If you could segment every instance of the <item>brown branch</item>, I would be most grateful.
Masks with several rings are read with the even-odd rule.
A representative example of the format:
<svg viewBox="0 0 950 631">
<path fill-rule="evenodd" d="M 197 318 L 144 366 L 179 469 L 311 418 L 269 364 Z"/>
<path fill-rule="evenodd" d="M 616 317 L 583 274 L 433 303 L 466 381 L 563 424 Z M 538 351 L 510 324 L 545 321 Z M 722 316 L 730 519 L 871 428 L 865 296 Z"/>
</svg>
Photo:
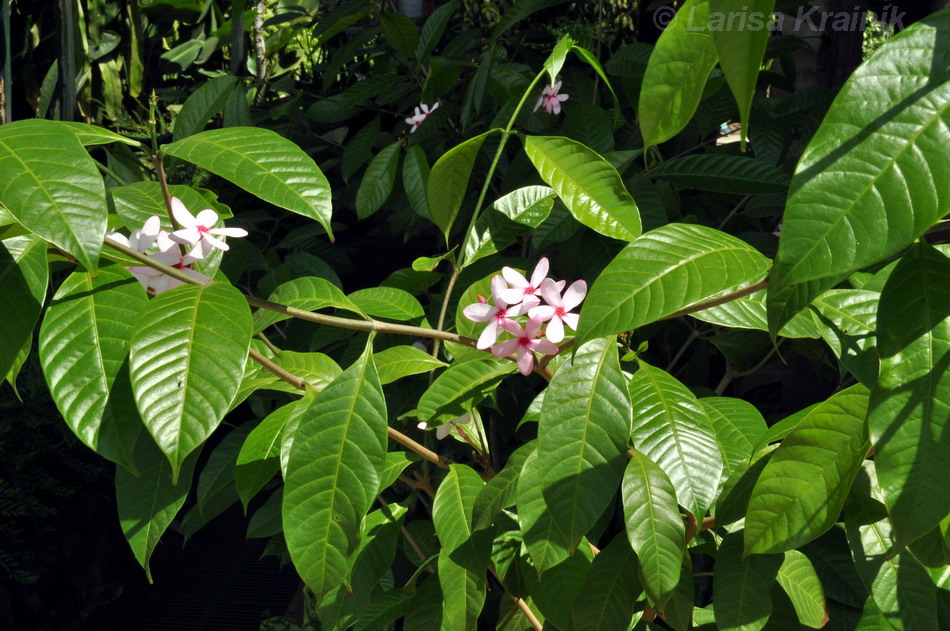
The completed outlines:
<svg viewBox="0 0 950 631">
<path fill-rule="evenodd" d="M 305 391 L 309 385 L 304 379 L 289 372 L 253 348 L 249 348 L 249 356 L 269 371 L 295 388 L 300 390 Z"/>
<path fill-rule="evenodd" d="M 428 461 L 440 467 L 447 469 L 452 462 L 439 455 L 402 433 L 392 427 L 388 427 L 388 434 L 391 439 L 416 453 Z"/>
<path fill-rule="evenodd" d="M 659 320 L 665 320 L 683 316 L 727 303 L 755 293 L 764 289 L 767 287 L 767 280 L 764 279 L 742 289 L 730 293 L 720 297 L 701 302 L 676 312 L 672 314 L 658 319 Z"/>
</svg>

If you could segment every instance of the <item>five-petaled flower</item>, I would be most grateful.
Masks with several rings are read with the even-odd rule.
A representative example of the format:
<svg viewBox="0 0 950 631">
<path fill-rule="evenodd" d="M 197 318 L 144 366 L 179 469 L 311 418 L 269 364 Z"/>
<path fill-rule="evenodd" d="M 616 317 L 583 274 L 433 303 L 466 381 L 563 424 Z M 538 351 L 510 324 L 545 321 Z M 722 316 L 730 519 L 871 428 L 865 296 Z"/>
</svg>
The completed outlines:
<svg viewBox="0 0 950 631">
<path fill-rule="evenodd" d="M 147 254 L 157 262 L 176 268 L 202 282 L 207 282 L 211 279 L 189 267 L 199 259 L 188 253 L 183 256 L 177 244 L 170 239 L 168 233 L 161 229 L 159 216 L 151 216 L 140 229 L 133 230 L 129 238 L 117 232 L 111 232 L 106 236 L 143 254 Z M 152 290 L 156 295 L 183 284 L 183 281 L 167 276 L 160 271 L 148 266 L 134 266 L 128 268 L 135 278 L 148 290 Z M 157 245 L 157 251 L 149 253 L 148 251 L 153 245 Z"/>
<path fill-rule="evenodd" d="M 547 321 L 546 336 L 551 342 L 558 343 L 564 339 L 564 324 L 576 331 L 580 315 L 569 312 L 581 303 L 587 294 L 587 285 L 585 281 L 579 280 L 575 282 L 561 296 L 561 289 L 552 279 L 546 279 L 541 283 L 540 292 L 547 304 L 533 307 L 528 312 L 529 317 L 536 317 L 543 321 Z"/>
<path fill-rule="evenodd" d="M 543 256 L 538 262 L 529 280 L 519 272 L 510 267 L 502 267 L 502 276 L 512 287 L 499 290 L 499 295 L 509 304 L 516 304 L 520 302 L 522 306 L 521 312 L 524 313 L 540 304 L 540 299 L 536 295 L 544 281 L 548 280 L 546 276 L 549 268 L 549 260 Z"/>
<path fill-rule="evenodd" d="M 406 124 L 411 125 L 410 133 L 412 133 L 439 107 L 439 103 L 438 101 L 430 107 L 423 103 L 415 107 L 414 111 L 414 115 L 405 119 Z"/>
<path fill-rule="evenodd" d="M 246 230 L 239 228 L 211 228 L 218 222 L 219 216 L 215 211 L 209 208 L 199 212 L 197 217 L 193 216 L 178 198 L 171 197 L 171 210 L 175 219 L 183 228 L 170 234 L 171 240 L 179 244 L 195 246 L 189 254 L 194 260 L 202 260 L 215 248 L 227 251 L 230 247 L 223 241 L 219 239 L 214 235 L 232 237 L 244 237 L 248 234 Z"/>
<path fill-rule="evenodd" d="M 497 340 L 501 327 L 511 318 L 522 314 L 522 304 L 516 304 L 511 307 L 511 302 L 505 299 L 501 292 L 508 289 L 503 277 L 495 275 L 492 279 L 491 283 L 494 305 L 488 304 L 483 297 L 479 297 L 479 302 L 469 305 L 463 309 L 463 314 L 469 319 L 476 322 L 487 322 L 488 324 L 481 334 L 477 342 L 477 348 L 483 350 L 487 349 Z"/>
<path fill-rule="evenodd" d="M 569 95 L 565 94 L 557 94 L 562 84 L 562 81 L 557 81 L 553 86 L 549 85 L 544 88 L 535 106 L 533 111 L 536 111 L 543 105 L 548 113 L 556 115 L 561 113 L 561 103 L 569 99 Z"/>
<path fill-rule="evenodd" d="M 497 357 L 506 357 L 516 352 L 518 366 L 521 373 L 526 376 L 530 375 L 534 367 L 534 351 L 547 355 L 553 355 L 558 353 L 559 349 L 556 344 L 548 340 L 537 337 L 542 325 L 540 318 L 529 318 L 527 325 L 524 329 L 516 322 L 512 320 L 506 320 L 503 324 L 504 329 L 515 337 L 511 339 L 499 342 L 491 347 L 491 353 Z"/>
</svg>

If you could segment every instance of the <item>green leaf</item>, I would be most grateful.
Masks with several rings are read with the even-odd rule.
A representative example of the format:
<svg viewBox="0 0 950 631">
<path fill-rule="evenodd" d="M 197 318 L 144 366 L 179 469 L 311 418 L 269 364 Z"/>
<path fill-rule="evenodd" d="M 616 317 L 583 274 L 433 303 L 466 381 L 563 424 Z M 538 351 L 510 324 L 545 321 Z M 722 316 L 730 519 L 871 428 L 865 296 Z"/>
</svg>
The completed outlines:
<svg viewBox="0 0 950 631">
<path fill-rule="evenodd" d="M 724 631 L 758 631 L 766 625 L 772 612 L 772 603 L 770 592 L 783 558 L 779 555 L 757 555 L 743 558 L 743 530 L 726 535 L 717 551 L 713 580 L 713 604 L 718 628 Z"/>
<path fill-rule="evenodd" d="M 214 116 L 223 110 L 232 92 L 238 83 L 238 77 L 229 74 L 216 77 L 205 82 L 186 99 L 174 121 L 173 140 L 177 141 L 201 131 Z"/>
<path fill-rule="evenodd" d="M 563 35 L 559 40 L 546 60 L 543 65 L 543 69 L 548 73 L 550 80 L 549 85 L 552 86 L 557 82 L 557 76 L 560 72 L 566 59 L 567 55 L 572 49 L 574 42 L 570 35 Z"/>
<path fill-rule="evenodd" d="M 740 118 L 742 124 L 741 137 L 743 152 L 749 128 L 750 114 L 759 72 L 771 32 L 764 16 L 772 16 L 776 0 L 709 0 L 710 16 L 716 16 L 715 21 L 711 20 L 709 26 L 720 62 L 720 67 L 739 106 Z M 759 17 L 758 29 L 751 19 L 754 15 Z M 741 16 L 738 24 L 732 19 L 733 15 Z"/>
<path fill-rule="evenodd" d="M 399 477 L 408 466 L 419 459 L 416 455 L 401 451 L 395 452 L 387 452 L 385 455 L 385 464 L 383 468 L 380 472 L 380 491 L 385 490 L 395 483 Z"/>
<path fill-rule="evenodd" d="M 716 154 L 696 154 L 673 159 L 658 166 L 650 171 L 650 177 L 671 183 L 679 187 L 723 193 L 748 195 L 778 193 L 783 193 L 787 190 L 790 178 L 785 172 L 754 158 Z"/>
<path fill-rule="evenodd" d="M 877 338 L 876 323 L 880 295 L 878 292 L 844 289 L 829 290 L 814 300 L 813 306 L 818 313 L 823 338 L 844 366 L 862 383 L 870 388 L 878 380 L 879 362 L 876 345 Z"/>
<path fill-rule="evenodd" d="M 533 572 L 523 556 L 519 559 L 526 586 L 526 591 L 537 607 L 549 626 L 566 631 L 574 631 L 572 614 L 582 589 L 586 582 L 594 556 L 586 540 L 577 549 L 571 550 L 572 554 L 556 566 L 547 570 L 542 574 Z"/>
<path fill-rule="evenodd" d="M 80 122 L 68 121 L 52 121 L 40 119 L 26 119 L 16 121 L 17 125 L 27 129 L 31 127 L 41 132 L 52 131 L 58 133 L 68 132 L 74 135 L 83 146 L 93 146 L 109 144 L 116 142 L 136 147 L 142 146 L 140 142 L 95 125 Z"/>
<path fill-rule="evenodd" d="M 766 422 L 759 411 L 751 404 L 741 399 L 717 396 L 700 399 L 700 403 L 710 420 L 716 434 L 723 457 L 723 479 L 729 477 L 742 463 L 751 460 L 758 437 L 767 430 Z"/>
<path fill-rule="evenodd" d="M 475 530 L 480 530 L 488 528 L 493 524 L 501 511 L 514 504 L 518 480 L 525 461 L 530 454 L 537 448 L 537 444 L 533 441 L 516 449 L 509 457 L 505 467 L 483 487 L 475 501 L 473 509 L 472 523 Z"/>
<path fill-rule="evenodd" d="M 396 142 L 382 149 L 371 161 L 361 181 L 356 197 L 355 206 L 358 219 L 366 219 L 382 208 L 392 191 L 398 167 L 400 143 Z"/>
<path fill-rule="evenodd" d="M 387 287 L 374 287 L 353 292 L 348 296 L 349 300 L 363 312 L 369 315 L 401 321 L 409 321 L 424 317 L 424 311 L 418 300 L 406 291 L 397 288 Z"/>
<path fill-rule="evenodd" d="M 196 506 L 201 517 L 201 526 L 224 511 L 239 499 L 236 490 L 236 464 L 239 452 L 246 438 L 253 427 L 254 423 L 246 423 L 230 431 L 213 450 L 199 477 L 197 488 L 197 502 Z"/>
<path fill-rule="evenodd" d="M 408 59 L 412 57 L 419 43 L 420 32 L 415 22 L 410 18 L 400 13 L 382 12 L 379 17 L 384 36 L 389 45 Z"/>
<path fill-rule="evenodd" d="M 645 148 L 662 143 L 679 133 L 693 116 L 699 103 L 707 79 L 718 60 L 714 38 L 706 26 L 710 13 L 710 0 L 687 0 L 662 32 L 650 56 L 641 87 L 638 109 L 638 118 Z"/>
<path fill-rule="evenodd" d="M 613 238 L 628 241 L 639 237 L 642 231 L 639 213 L 635 202 L 625 188 L 617 171 L 603 158 L 582 144 L 566 138 L 551 136 L 526 136 L 524 140 L 525 152 L 543 180 L 554 189 L 577 221 L 600 233 Z"/>
<path fill-rule="evenodd" d="M 451 555 L 461 547 L 472 543 L 472 516 L 475 500 L 485 484 L 474 470 L 466 465 L 452 464 L 449 472 L 440 484 L 432 505 L 432 515 L 433 523 L 444 553 Z"/>
<path fill-rule="evenodd" d="M 132 397 L 128 363 L 132 326 L 138 314 L 147 308 L 148 299 L 141 284 L 119 265 L 107 264 L 100 267 L 95 276 L 86 271 L 74 271 L 59 287 L 45 315 L 39 336 L 40 360 L 51 395 L 66 423 L 81 441 L 104 457 L 135 472 L 132 453 L 143 424 Z"/>
<path fill-rule="evenodd" d="M 33 236 L 18 236 L 0 241 L 0 310 L 4 315 L 0 322 L 0 374 L 6 376 L 17 361 L 20 351 L 32 338 L 33 331 L 45 301 L 49 272 L 46 254 L 47 244 L 40 238 Z"/>
<path fill-rule="evenodd" d="M 342 370 L 334 360 L 325 354 L 317 352 L 301 353 L 290 351 L 282 351 L 275 359 L 278 364 L 289 372 L 302 378 L 317 390 L 321 390 L 341 374 Z M 283 380 L 262 385 L 263 388 L 281 391 L 300 395 L 300 390 Z"/>
<path fill-rule="evenodd" d="M 662 370 L 641 362 L 629 385 L 634 423 L 631 437 L 634 447 L 661 467 L 671 480 L 679 503 L 686 508 L 698 519 L 702 518 L 714 500 L 723 467 L 721 454 L 710 421 L 698 400 L 684 385 Z"/>
<path fill-rule="evenodd" d="M 538 435 L 538 459 L 545 464 L 542 473 L 542 492 L 552 519 L 556 520 L 567 537 L 568 546 L 574 548 L 612 502 L 624 474 L 627 444 L 631 426 L 629 393 L 620 367 L 616 343 L 613 339 L 603 338 L 585 343 L 577 352 L 573 360 L 562 365 L 554 375 L 543 399 Z"/>
<path fill-rule="evenodd" d="M 174 481 L 185 457 L 203 443 L 221 421 L 240 386 L 250 343 L 252 320 L 244 296 L 230 285 L 213 283 L 205 285 L 188 285 L 179 287 L 155 297 L 137 317 L 132 330 L 130 357 L 130 376 L 136 404 L 146 426 L 163 452 L 168 456 Z"/>
<path fill-rule="evenodd" d="M 755 486 L 749 503 L 745 526 L 745 552 L 758 554 L 781 552 L 801 546 L 829 530 L 838 518 L 850 487 L 868 450 L 865 416 L 867 411 L 868 391 L 863 385 L 856 385 L 834 395 L 816 407 L 801 420 L 773 454 Z"/>
<path fill-rule="evenodd" d="M 423 25 L 415 55 L 418 60 L 423 61 L 429 56 L 438 44 L 459 4 L 458 0 L 453 0 L 438 7 L 427 19 Z"/>
<path fill-rule="evenodd" d="M 890 40 L 854 72 L 842 89 L 798 163 L 784 217 L 782 234 L 769 287 L 769 319 L 772 332 L 818 296 L 854 271 L 900 252 L 950 211 L 950 194 L 941 183 L 950 179 L 950 164 L 945 159 L 946 127 L 950 120 L 950 66 L 945 62 L 950 52 L 950 14 L 939 12 L 908 27 Z"/>
<path fill-rule="evenodd" d="M 553 204 L 554 190 L 544 186 L 525 186 L 501 197 L 481 214 L 464 244 L 464 249 L 461 256 L 463 268 L 480 259 L 503 250 L 516 242 L 519 237 L 527 234 L 543 222 L 549 215 Z"/>
<path fill-rule="evenodd" d="M 868 419 L 876 469 L 896 537 L 895 546 L 899 549 L 932 529 L 950 512 L 950 420 L 946 412 L 950 399 L 950 258 L 922 242 L 905 254 L 885 284 L 877 314 L 877 339 L 882 373 L 872 392 Z"/>
<path fill-rule="evenodd" d="M 454 562 L 447 551 L 443 549 L 439 552 L 438 563 L 438 576 L 443 597 L 443 613 L 442 622 L 443 628 L 458 630 L 474 630 L 486 598 L 486 584 L 483 577 Z"/>
<path fill-rule="evenodd" d="M 372 631 L 377 629 L 390 628 L 397 620 L 405 615 L 412 595 L 401 591 L 394 590 L 375 594 L 358 620 L 353 631 Z"/>
<path fill-rule="evenodd" d="M 131 230 L 140 229 L 151 216 L 158 216 L 163 229 L 170 232 L 175 230 L 171 222 L 160 183 L 148 181 L 110 188 L 108 192 L 114 203 L 116 212 L 125 227 Z M 189 186 L 169 184 L 170 196 L 179 198 L 194 215 L 202 209 L 211 207 L 223 218 L 232 217 L 230 209 L 223 204 L 213 204 L 197 190 Z"/>
<path fill-rule="evenodd" d="M 239 451 L 235 465 L 235 483 L 237 491 L 246 511 L 251 498 L 259 492 L 280 469 L 279 463 L 282 431 L 289 421 L 301 408 L 294 402 L 280 407 L 273 411 L 250 432 Z"/>
<path fill-rule="evenodd" d="M 389 348 L 375 353 L 374 357 L 377 367 L 381 384 L 385 385 L 406 376 L 425 373 L 448 365 L 428 353 L 415 347 L 402 345 Z"/>
<path fill-rule="evenodd" d="M 472 360 L 451 366 L 436 379 L 420 399 L 416 413 L 419 420 L 431 423 L 452 420 L 468 412 L 496 388 L 499 382 L 517 370 L 516 365 L 510 361 L 493 358 Z"/>
<path fill-rule="evenodd" d="M 233 127 L 206 131 L 162 147 L 165 153 L 190 162 L 230 181 L 241 188 L 267 202 L 317 221 L 324 227 L 332 241 L 331 216 L 331 196 L 329 183 L 314 161 L 295 144 L 272 131 L 262 128 Z"/>
<path fill-rule="evenodd" d="M 763 290 L 733 301 L 690 314 L 690 316 L 705 322 L 733 328 L 750 329 L 768 331 L 766 292 Z M 806 310 L 795 315 L 779 332 L 779 336 L 790 338 L 822 338 L 820 321 L 812 311 Z"/>
<path fill-rule="evenodd" d="M 162 535 L 183 505 L 190 489 L 192 475 L 198 454 L 197 450 L 184 460 L 179 471 L 177 485 L 172 480 L 172 471 L 167 459 L 151 440 L 139 440 L 135 447 L 134 459 L 139 475 L 134 475 L 125 467 L 117 467 L 115 479 L 117 506 L 121 528 L 136 558 L 145 570 L 148 581 L 152 582 L 149 564 L 149 560 Z"/>
<path fill-rule="evenodd" d="M 308 311 L 315 311 L 322 308 L 333 307 L 347 310 L 360 315 L 365 315 L 356 305 L 345 296 L 341 290 L 328 280 L 322 278 L 309 276 L 297 278 L 281 284 L 268 297 L 269 301 Z M 264 309 L 260 309 L 254 313 L 254 333 L 259 332 L 276 323 L 293 317 L 279 312 Z"/>
<path fill-rule="evenodd" d="M 443 154 L 433 166 L 427 181 L 427 195 L 428 207 L 432 220 L 445 236 L 447 244 L 449 232 L 462 206 L 477 153 L 486 138 L 490 135 L 501 132 L 501 129 L 493 129 L 465 141 Z"/>
<path fill-rule="evenodd" d="M 574 629 L 586 631 L 627 631 L 635 615 L 636 597 L 641 590 L 638 569 L 637 557 L 623 535 L 618 535 L 595 557 L 575 603 L 572 614 Z"/>
<path fill-rule="evenodd" d="M 686 542 L 684 521 L 680 514 L 675 491 L 671 480 L 658 465 L 634 448 L 625 470 L 622 489 L 622 496 L 627 537 L 639 561 L 639 580 L 654 606 L 662 613 L 667 602 L 679 583 L 681 562 Z"/>
<path fill-rule="evenodd" d="M 285 534 L 291 557 L 301 577 L 314 592 L 318 602 L 333 588 L 341 584 L 349 585 L 350 555 L 359 543 L 360 524 L 379 491 L 379 472 L 384 463 L 387 439 L 387 421 L 386 404 L 373 362 L 371 340 L 361 357 L 326 388 L 301 414 L 290 451 L 285 483 L 283 518 Z"/>
<path fill-rule="evenodd" d="M 647 233 L 624 248 L 608 265 L 594 283 L 581 310 L 577 342 L 634 329 L 671 315 L 691 305 L 739 288 L 762 277 L 768 269 L 769 261 L 748 244 L 717 230 L 699 225 L 668 224 Z"/>
<path fill-rule="evenodd" d="M 403 162 L 402 175 L 402 183 L 408 199 L 414 211 L 423 218 L 430 219 L 431 215 L 427 195 L 427 188 L 430 171 L 425 152 L 419 145 L 412 145 L 407 148 Z"/>
<path fill-rule="evenodd" d="M 281 510 L 283 495 L 283 487 L 278 487 L 255 512 L 248 524 L 246 535 L 248 539 L 255 538 L 266 538 L 282 532 Z"/>
<path fill-rule="evenodd" d="M 825 591 L 812 563 L 803 553 L 796 550 L 785 551 L 784 559 L 776 577 L 778 582 L 789 597 L 795 609 L 798 619 L 803 625 L 816 629 L 822 628 L 828 621 L 828 615 L 826 608 Z"/>
<path fill-rule="evenodd" d="M 104 183 L 94 162 L 75 135 L 58 124 L 36 126 L 25 121 L 4 124 L 0 129 L 0 203 L 27 229 L 75 258 L 86 270 L 95 271 L 107 226 L 107 212 Z"/>
<path fill-rule="evenodd" d="M 341 161 L 341 171 L 344 181 L 348 182 L 352 176 L 356 173 L 371 156 L 373 147 L 380 132 L 380 118 L 376 117 L 357 131 L 345 144 Z"/>
<path fill-rule="evenodd" d="M 574 548 L 570 548 L 567 542 L 567 536 L 548 510 L 542 493 L 543 465 L 538 456 L 537 450 L 533 450 L 527 457 L 517 482 L 517 515 L 525 546 L 539 574 L 557 565 L 565 559 Z"/>
</svg>

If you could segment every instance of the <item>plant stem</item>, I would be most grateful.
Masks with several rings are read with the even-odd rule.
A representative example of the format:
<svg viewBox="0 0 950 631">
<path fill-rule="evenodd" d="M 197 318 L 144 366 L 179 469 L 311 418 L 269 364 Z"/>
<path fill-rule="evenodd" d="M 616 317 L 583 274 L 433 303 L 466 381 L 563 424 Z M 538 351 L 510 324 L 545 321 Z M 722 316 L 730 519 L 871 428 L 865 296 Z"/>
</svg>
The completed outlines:
<svg viewBox="0 0 950 631">
<path fill-rule="evenodd" d="M 293 374 L 283 368 L 253 348 L 249 348 L 249 356 L 269 371 L 299 390 L 306 390 L 309 384 L 304 379 Z"/>
<path fill-rule="evenodd" d="M 391 427 L 387 428 L 389 438 L 416 453 L 428 461 L 442 468 L 448 468 L 452 461 L 444 458 L 405 435 Z"/>
<path fill-rule="evenodd" d="M 690 306 L 665 317 L 659 318 L 659 320 L 666 320 L 679 317 L 724 304 L 752 294 L 767 288 L 767 279 L 762 280 L 731 293 Z"/>
</svg>

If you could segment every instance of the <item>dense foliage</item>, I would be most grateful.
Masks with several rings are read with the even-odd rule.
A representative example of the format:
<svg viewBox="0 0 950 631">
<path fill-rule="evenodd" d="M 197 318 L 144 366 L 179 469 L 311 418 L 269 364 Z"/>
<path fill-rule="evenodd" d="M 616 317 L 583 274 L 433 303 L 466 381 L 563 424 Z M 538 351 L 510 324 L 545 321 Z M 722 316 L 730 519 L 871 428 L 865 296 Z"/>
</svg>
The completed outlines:
<svg viewBox="0 0 950 631">
<path fill-rule="evenodd" d="M 775 1 L 686 0 L 653 45 L 623 42 L 625 4 L 604 2 L 586 28 L 528 28 L 505 39 L 522 21 L 560 2 L 516 0 L 494 15 L 455 0 L 416 20 L 369 1 L 279 5 L 268 20 L 250 10 L 254 54 L 245 55 L 220 2 L 137 5 L 141 18 L 96 13 L 99 57 L 86 56 L 88 84 L 48 89 L 32 117 L 0 126 L 0 370 L 12 387 L 33 353 L 64 424 L 88 447 L 114 464 L 119 522 L 143 570 L 173 519 L 190 535 L 239 501 L 249 513 L 248 537 L 268 539 L 268 551 L 292 562 L 308 590 L 307 628 L 500 629 L 931 629 L 950 628 L 950 429 L 950 248 L 939 241 L 950 198 L 945 150 L 950 120 L 950 10 L 936 13 L 882 43 L 837 94 L 796 88 L 798 37 L 722 26 L 723 12 L 775 10 Z M 174 108 L 144 92 L 167 75 L 202 84 Z M 149 40 L 166 46 L 159 72 L 146 81 L 148 46 L 120 57 L 114 52 Z M 42 119 L 72 95 L 92 124 Z"/>
</svg>

